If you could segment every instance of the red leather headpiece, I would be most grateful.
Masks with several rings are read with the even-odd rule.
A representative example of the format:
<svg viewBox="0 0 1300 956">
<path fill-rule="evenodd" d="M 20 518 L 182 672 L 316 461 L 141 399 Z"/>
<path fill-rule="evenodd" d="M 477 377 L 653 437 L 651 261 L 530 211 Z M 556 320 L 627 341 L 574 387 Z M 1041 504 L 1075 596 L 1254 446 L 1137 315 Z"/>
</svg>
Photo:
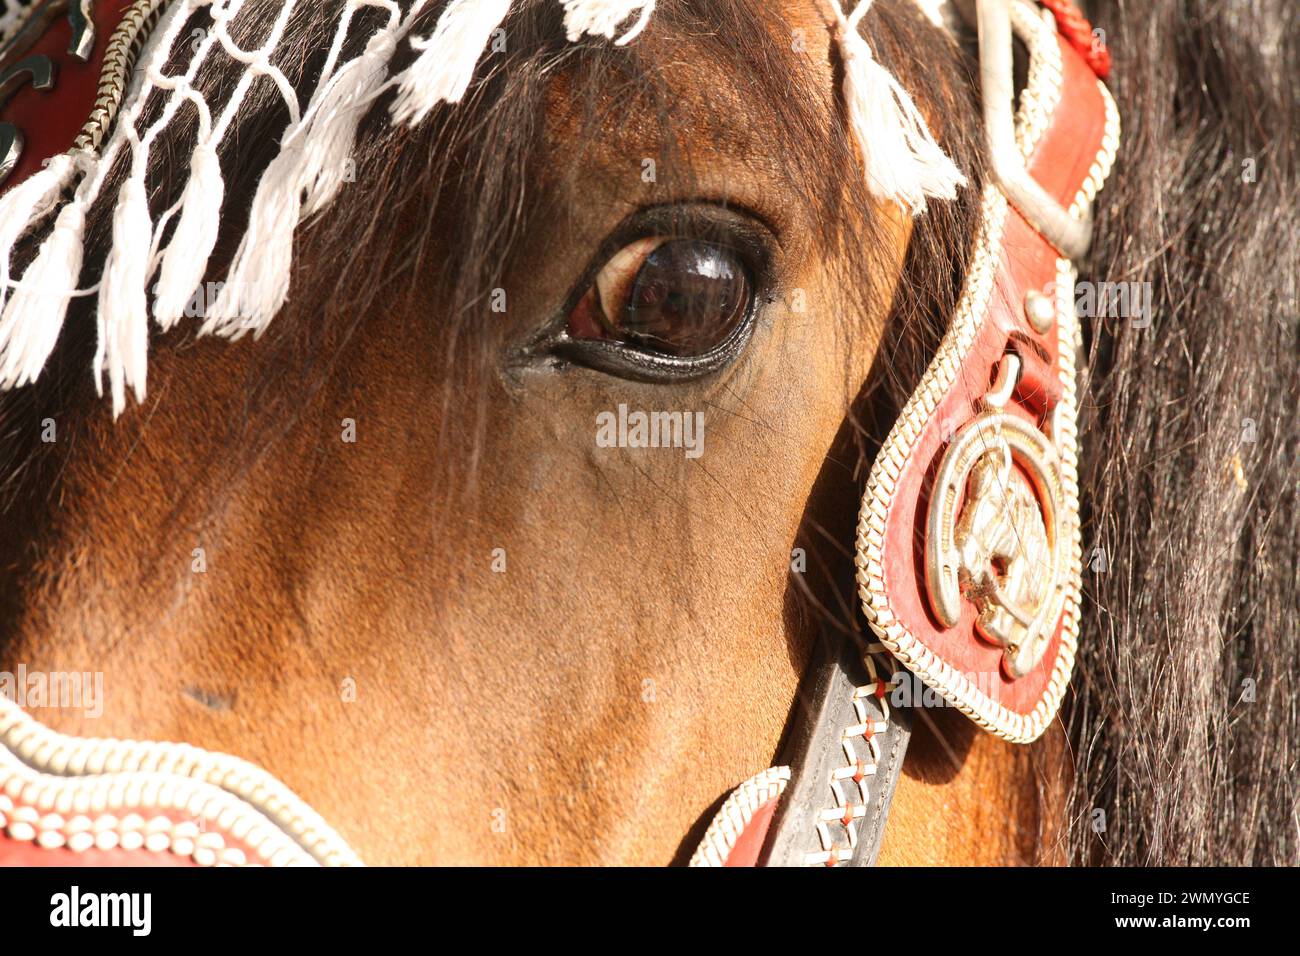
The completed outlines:
<svg viewBox="0 0 1300 956">
<path fill-rule="evenodd" d="M 1075 46 L 1026 7 L 980 1 L 979 8 L 986 114 L 997 179 L 984 196 L 984 226 L 960 307 L 936 357 L 887 440 L 869 478 L 858 533 L 858 580 L 865 613 L 882 642 L 901 662 L 986 728 L 1015 742 L 1034 740 L 1054 717 L 1072 669 L 1078 626 L 1080 563 L 1076 445 L 1075 367 L 1079 336 L 1074 307 L 1075 270 L 1071 260 L 1090 232 L 1090 203 L 1107 174 L 1118 143 L 1118 114 L 1104 84 Z M 1029 88 L 1021 94 L 1014 132 L 1010 128 L 1010 31 L 1013 26 L 1030 49 Z"/>
</svg>

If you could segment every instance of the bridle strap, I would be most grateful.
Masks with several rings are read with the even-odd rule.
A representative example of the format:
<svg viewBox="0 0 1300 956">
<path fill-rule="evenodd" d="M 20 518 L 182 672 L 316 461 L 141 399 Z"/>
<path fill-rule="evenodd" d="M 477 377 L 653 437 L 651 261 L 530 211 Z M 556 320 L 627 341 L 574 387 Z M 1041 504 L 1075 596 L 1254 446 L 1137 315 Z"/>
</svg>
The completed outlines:
<svg viewBox="0 0 1300 956">
<path fill-rule="evenodd" d="M 770 866 L 843 865 L 872 866 L 879 852 L 889 806 L 899 779 L 911 728 L 911 712 L 888 702 L 896 666 L 889 654 L 873 653 L 865 660 L 857 640 L 838 635 L 824 635 L 818 643 L 821 659 L 810 668 L 815 684 L 799 697 L 792 734 L 785 749 L 792 755 L 792 779 L 780 801 L 761 863 Z"/>
</svg>

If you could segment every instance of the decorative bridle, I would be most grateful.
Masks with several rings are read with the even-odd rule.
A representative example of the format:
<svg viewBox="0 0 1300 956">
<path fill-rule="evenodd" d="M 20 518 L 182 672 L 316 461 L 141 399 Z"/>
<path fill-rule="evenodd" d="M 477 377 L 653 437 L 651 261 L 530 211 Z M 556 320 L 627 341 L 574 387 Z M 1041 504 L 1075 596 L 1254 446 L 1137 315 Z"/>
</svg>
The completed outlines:
<svg viewBox="0 0 1300 956">
<path fill-rule="evenodd" d="M 982 195 L 979 231 L 963 295 L 938 352 L 887 438 L 868 477 L 856 538 L 857 585 L 874 641 L 825 640 L 796 706 L 786 762 L 743 783 L 724 803 L 690 862 L 694 865 L 866 865 L 875 860 L 910 734 L 910 708 L 896 698 L 908 674 L 989 731 L 1017 744 L 1035 740 L 1055 717 L 1071 673 L 1079 627 L 1080 543 L 1077 478 L 1075 262 L 1089 249 L 1092 204 L 1118 149 L 1119 115 L 1103 82 L 1110 64 L 1104 46 L 1069 0 L 959 0 L 953 6 L 978 32 L 984 119 L 994 178 Z M 108 373 L 118 412 L 130 386 L 142 400 L 149 313 L 143 285 L 158 277 L 153 319 L 165 329 L 203 273 L 220 231 L 221 181 L 215 158 L 224 113 L 204 105 L 184 198 L 156 222 L 144 200 L 147 150 L 155 130 L 140 130 L 140 104 L 151 93 L 171 102 L 195 102 L 189 78 L 162 69 L 190 12 L 211 8 L 216 46 L 267 75 L 277 73 L 265 51 L 239 50 L 224 29 L 243 0 L 45 0 L 0 27 L 0 387 L 20 386 L 38 377 L 78 287 L 85 215 L 118 155 L 133 161 L 114 208 L 114 245 L 99 282 L 97 373 Z M 136 864 L 176 858 L 190 863 L 358 863 L 356 855 L 321 818 L 269 774 L 243 761 L 177 744 L 75 738 L 51 732 L 0 693 L 0 862 Z M 241 300 L 221 303 L 203 330 L 234 337 L 265 325 L 287 297 L 294 228 L 303 217 L 326 207 L 342 185 L 331 163 L 348 156 L 363 107 L 391 89 L 393 122 L 418 123 L 436 103 L 460 101 L 489 38 L 509 14 L 511 0 L 451 0 L 428 38 L 408 36 L 427 3 L 417 0 L 404 10 L 389 2 L 390 20 L 351 62 L 331 56 L 305 111 L 294 105 L 282 149 L 264 173 L 231 272 L 242 279 Z M 871 0 L 845 14 L 838 0 L 825 0 L 844 64 L 844 96 L 872 195 L 918 214 L 929 199 L 951 199 L 965 183 L 896 79 L 876 61 L 858 28 Z M 560 0 L 569 37 L 632 42 L 652 17 L 654 0 Z M 10 277 L 11 255 L 20 239 L 39 228 L 48 232 L 22 277 Z M 1013 83 L 1013 37 L 1028 49 L 1028 82 L 1017 98 Z M 417 54 L 400 73 L 389 64 L 403 41 Z M 348 0 L 345 19 L 369 0 Z"/>
<path fill-rule="evenodd" d="M 775 767 L 741 786 L 717 815 L 692 860 L 693 865 L 871 865 L 876 859 L 911 729 L 910 708 L 922 694 L 908 693 L 910 674 L 990 732 L 1019 744 L 1038 738 L 1054 718 L 1071 675 L 1079 629 L 1081 561 L 1077 469 L 1076 359 L 1081 344 L 1074 304 L 1076 260 L 1088 252 L 1092 202 L 1110 171 L 1119 143 L 1119 114 L 1104 83 L 1109 58 L 1075 9 L 1057 0 L 1040 13 L 1029 3 L 980 0 L 966 11 L 978 31 L 984 117 L 994 176 L 983 195 L 980 230 L 961 300 L 937 353 L 880 450 L 868 478 L 856 536 L 857 586 L 875 642 L 832 641 L 797 714 L 788 767 Z M 1029 50 L 1028 81 L 1016 107 L 1012 78 L 1013 35 Z"/>
</svg>

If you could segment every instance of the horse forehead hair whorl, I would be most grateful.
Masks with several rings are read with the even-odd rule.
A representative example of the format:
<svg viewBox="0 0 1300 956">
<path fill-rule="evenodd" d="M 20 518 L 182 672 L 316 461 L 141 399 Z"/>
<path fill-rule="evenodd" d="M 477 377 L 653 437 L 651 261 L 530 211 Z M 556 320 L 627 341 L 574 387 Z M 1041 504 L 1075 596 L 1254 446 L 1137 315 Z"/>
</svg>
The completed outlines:
<svg viewBox="0 0 1300 956">
<path fill-rule="evenodd" d="M 414 30 L 438 4 L 429 0 L 345 0 L 315 86 L 305 104 L 275 58 L 295 14 L 318 6 L 310 0 L 284 0 L 259 45 L 243 47 L 232 36 L 247 0 L 137 0 L 126 16 L 160 16 L 140 51 L 137 70 L 122 95 L 116 122 L 102 145 L 75 147 L 0 196 L 0 391 L 36 381 L 58 341 L 72 299 L 94 296 L 98 340 L 92 368 L 99 393 L 107 376 L 115 417 L 125 409 L 128 389 L 140 403 L 145 397 L 150 314 L 163 331 L 176 325 L 201 285 L 219 238 L 238 243 L 225 279 L 204 309 L 200 333 L 236 338 L 263 330 L 288 299 L 296 227 L 303 219 L 328 207 L 344 183 L 361 121 L 376 98 L 392 90 L 389 117 L 394 124 L 417 125 L 439 103 L 458 103 L 517 0 L 446 0 L 426 37 Z M 857 29 L 872 0 L 860 0 L 847 17 L 838 0 L 827 0 L 828 20 L 844 60 L 846 101 L 873 195 L 919 213 L 927 196 L 951 198 L 964 180 L 930 135 L 906 91 L 874 58 Z M 262 171 L 240 236 L 221 217 L 225 186 L 217 151 L 259 76 L 267 78 L 278 92 L 287 118 L 276 153 Z M 650 22 L 656 0 L 535 0 L 556 3 L 569 42 L 597 36 L 619 45 L 633 41 Z M 178 200 L 155 217 L 148 204 L 151 148 L 187 104 L 197 116 L 197 128 Z M 88 211 L 101 200 L 112 208 L 110 246 L 96 283 L 80 289 Z M 202 95 L 194 85 L 200 70 L 216 55 L 242 65 L 243 74 L 217 97 Z M 12 254 L 25 235 L 40 226 L 48 231 L 20 277 L 11 275 Z M 30 5 L 21 5 L 0 22 L 0 36 L 14 32 Z M 198 13 L 206 13 L 212 26 L 195 37 L 184 26 Z M 126 171 L 116 196 L 104 196 L 116 163 Z M 402 70 L 393 69 L 394 57 L 405 44 L 410 53 Z"/>
</svg>

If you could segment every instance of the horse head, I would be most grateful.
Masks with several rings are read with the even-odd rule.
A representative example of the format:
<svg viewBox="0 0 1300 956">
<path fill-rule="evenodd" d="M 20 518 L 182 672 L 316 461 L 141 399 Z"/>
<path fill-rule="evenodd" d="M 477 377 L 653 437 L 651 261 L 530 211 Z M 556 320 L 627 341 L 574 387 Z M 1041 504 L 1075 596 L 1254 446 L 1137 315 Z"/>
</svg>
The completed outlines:
<svg viewBox="0 0 1300 956">
<path fill-rule="evenodd" d="M 812 707 L 826 654 L 904 661 L 953 705 L 925 711 L 898 772 L 886 862 L 1061 860 L 1073 773 L 1057 708 L 1067 686 L 1082 618 L 1074 412 L 1080 336 L 1071 302 L 1079 240 L 1115 149 L 1116 118 L 1087 22 L 1017 0 L 979 0 L 1004 45 L 995 68 L 979 52 L 972 4 L 798 0 L 176 1 L 63 5 L 41 21 L 0 20 L 14 68 L 0 88 L 5 217 L 0 217 L 1 669 L 103 675 L 102 714 L 29 700 L 25 717 L 0 715 L 0 736 L 42 787 L 88 738 L 181 742 L 239 761 L 202 765 L 259 808 L 310 805 L 294 825 L 338 849 L 315 856 L 382 863 L 664 863 L 689 859 L 727 791 L 780 759 Z M 942 436 L 939 418 L 984 422 L 988 373 L 1006 352 L 1024 363 L 1005 388 L 1004 428 L 1028 430 L 1011 477 L 981 463 L 949 493 L 950 518 L 926 528 L 924 503 L 946 454 L 979 431 Z M 859 749 L 823 789 L 831 824 L 858 838 L 847 782 L 890 755 L 874 741 L 887 675 L 847 673 L 842 703 Z M 1071 128 L 1051 124 L 1063 74 L 1088 89 L 1087 159 L 1048 170 L 1033 161 L 1035 143 L 1067 144 Z M 1127 236 L 1164 221 L 1163 201 L 1142 193 L 1143 227 L 1125 231 L 1133 205 L 1099 207 L 1098 233 Z M 1165 254 L 1163 235 L 1097 253 L 1115 277 Z M 903 641 L 921 630 L 963 632 L 967 658 L 926 666 L 933 648 Z M 1147 390 L 1140 415 L 1122 388 L 1100 414 L 1143 421 L 1168 402 Z M 908 506 L 874 513 L 906 461 L 917 467 Z M 896 570 L 916 598 L 908 607 L 881 603 Z M 995 342 L 970 331 L 991 308 L 1006 316 Z M 1156 168 L 1160 136 L 1146 135 L 1134 178 Z M 1027 287 L 995 281 L 1003 265 L 1035 270 Z M 812 857 L 832 864 L 854 850 L 827 838 Z M 42 56 L 58 63 L 49 90 L 31 89 Z M 47 106 L 60 93 L 85 97 L 85 115 Z M 1275 202 L 1282 176 L 1237 202 Z M 59 125 L 77 149 L 40 151 Z M 987 671 L 996 688 L 966 686 L 961 671 Z M 1092 349 L 1131 348 L 1099 328 Z M 997 668 L 1004 649 L 1032 686 Z M 180 751 L 128 751 L 146 764 Z M 93 12 L 100 32 L 61 14 Z M 986 116 L 993 80 L 1006 102 Z M 775 795 L 790 775 L 761 780 Z"/>
</svg>

